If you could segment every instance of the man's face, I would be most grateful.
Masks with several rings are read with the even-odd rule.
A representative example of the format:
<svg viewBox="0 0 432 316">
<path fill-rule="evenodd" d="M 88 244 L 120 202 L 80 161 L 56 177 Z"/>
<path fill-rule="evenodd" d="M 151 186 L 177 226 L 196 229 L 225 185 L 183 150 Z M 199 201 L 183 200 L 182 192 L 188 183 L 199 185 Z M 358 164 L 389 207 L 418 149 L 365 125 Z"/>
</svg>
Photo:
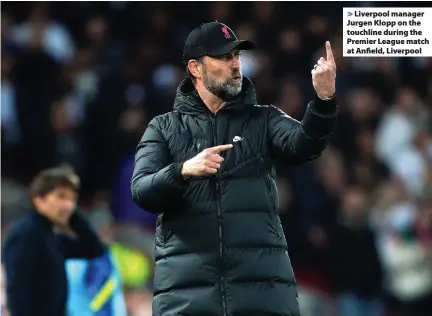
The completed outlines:
<svg viewBox="0 0 432 316">
<path fill-rule="evenodd" d="M 42 213 L 47 216 L 55 223 L 62 226 L 67 224 L 71 216 L 74 211 L 76 206 L 77 196 L 76 192 L 69 187 L 59 186 L 44 196 L 42 197 L 38 197 L 35 199 L 35 203 L 38 210 Z"/>
<path fill-rule="evenodd" d="M 219 57 L 204 57 L 202 65 L 202 77 L 203 83 L 207 90 L 221 99 L 224 100 L 237 96 L 241 92 L 242 86 L 242 79 L 240 54 L 240 50 L 234 50 L 223 56 Z"/>
</svg>

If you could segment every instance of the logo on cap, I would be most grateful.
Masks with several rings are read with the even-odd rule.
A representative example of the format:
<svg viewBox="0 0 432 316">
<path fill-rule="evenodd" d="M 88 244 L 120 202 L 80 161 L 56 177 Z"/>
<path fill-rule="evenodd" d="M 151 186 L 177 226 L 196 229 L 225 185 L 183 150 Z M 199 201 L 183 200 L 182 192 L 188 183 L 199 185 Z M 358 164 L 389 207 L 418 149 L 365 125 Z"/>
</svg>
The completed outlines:
<svg viewBox="0 0 432 316">
<path fill-rule="evenodd" d="M 223 26 L 222 28 L 222 32 L 224 33 L 226 39 L 232 38 L 231 37 L 231 36 L 228 30 L 227 26 Z"/>
</svg>

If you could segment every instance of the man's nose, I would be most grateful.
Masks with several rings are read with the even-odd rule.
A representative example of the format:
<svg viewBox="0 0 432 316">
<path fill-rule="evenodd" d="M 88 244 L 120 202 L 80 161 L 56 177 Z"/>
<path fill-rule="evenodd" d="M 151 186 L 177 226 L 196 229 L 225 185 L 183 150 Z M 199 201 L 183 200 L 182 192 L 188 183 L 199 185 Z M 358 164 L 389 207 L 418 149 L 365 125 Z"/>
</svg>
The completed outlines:
<svg viewBox="0 0 432 316">
<path fill-rule="evenodd" d="M 75 202 L 70 200 L 66 200 L 68 201 L 64 201 L 64 205 L 63 205 L 65 209 L 69 210 L 73 210 L 75 207 Z"/>
<path fill-rule="evenodd" d="M 232 65 L 235 70 L 239 70 L 241 65 L 240 57 L 234 57 L 233 60 Z"/>
</svg>

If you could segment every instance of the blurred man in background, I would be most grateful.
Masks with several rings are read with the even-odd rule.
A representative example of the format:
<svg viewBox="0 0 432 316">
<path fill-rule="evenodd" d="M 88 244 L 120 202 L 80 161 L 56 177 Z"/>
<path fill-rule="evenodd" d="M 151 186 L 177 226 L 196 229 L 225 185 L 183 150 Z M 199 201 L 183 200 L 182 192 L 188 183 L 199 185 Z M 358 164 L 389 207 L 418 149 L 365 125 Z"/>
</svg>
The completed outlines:
<svg viewBox="0 0 432 316">
<path fill-rule="evenodd" d="M 65 258 L 83 258 L 90 259 L 100 257 L 104 254 L 105 248 L 101 241 L 84 219 L 76 210 L 76 205 L 80 183 L 79 178 L 70 167 L 57 167 L 41 171 L 34 179 L 30 186 L 30 195 L 33 206 L 31 213 L 23 217 L 14 224 L 5 242 L 2 257 L 6 274 L 6 286 L 7 304 L 11 316 L 59 316 L 66 315 L 66 303 L 68 294 L 65 267 Z"/>
<path fill-rule="evenodd" d="M 311 72 L 315 96 L 309 104 L 302 122 L 295 120 L 276 107 L 257 105 L 255 90 L 251 80 L 243 76 L 240 57 L 241 51 L 255 49 L 255 43 L 245 40 L 239 40 L 228 26 L 218 22 L 210 22 L 195 28 L 186 39 L 183 56 L 189 77 L 180 84 L 174 104 L 174 111 L 157 117 L 151 121 L 138 146 L 131 188 L 134 201 L 148 211 L 159 214 L 156 236 L 156 260 L 154 288 L 153 314 L 158 316 L 179 315 L 300 315 L 296 282 L 288 254 L 285 236 L 277 213 L 278 195 L 275 183 L 274 159 L 286 164 L 303 163 L 318 158 L 326 146 L 332 132 L 337 114 L 335 94 L 336 65 L 329 42 L 326 43 L 327 58 L 321 57 Z"/>
</svg>

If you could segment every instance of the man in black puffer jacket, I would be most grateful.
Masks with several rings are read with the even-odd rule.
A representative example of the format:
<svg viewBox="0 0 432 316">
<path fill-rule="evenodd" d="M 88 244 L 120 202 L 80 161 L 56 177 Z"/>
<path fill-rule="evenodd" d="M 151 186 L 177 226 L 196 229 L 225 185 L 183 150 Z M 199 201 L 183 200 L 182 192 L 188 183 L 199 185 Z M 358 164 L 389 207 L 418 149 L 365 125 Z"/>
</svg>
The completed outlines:
<svg viewBox="0 0 432 316">
<path fill-rule="evenodd" d="M 278 195 L 275 180 L 274 160 L 279 159 L 287 163 L 302 163 L 318 158 L 326 146 L 336 120 L 335 79 L 336 67 L 329 43 L 326 43 L 327 59 L 321 57 L 312 71 L 312 81 L 316 94 L 309 104 L 303 122 L 296 121 L 274 106 L 257 105 L 253 83 L 241 75 L 240 51 L 254 49 L 254 42 L 238 40 L 230 28 L 218 22 L 209 22 L 194 29 L 186 40 L 183 56 L 189 75 L 179 86 L 172 112 L 156 117 L 150 122 L 137 148 L 131 188 L 134 201 L 148 212 L 158 214 L 156 244 L 153 316 L 300 316 L 295 279 L 288 254 L 285 236 L 277 213 Z"/>
</svg>

